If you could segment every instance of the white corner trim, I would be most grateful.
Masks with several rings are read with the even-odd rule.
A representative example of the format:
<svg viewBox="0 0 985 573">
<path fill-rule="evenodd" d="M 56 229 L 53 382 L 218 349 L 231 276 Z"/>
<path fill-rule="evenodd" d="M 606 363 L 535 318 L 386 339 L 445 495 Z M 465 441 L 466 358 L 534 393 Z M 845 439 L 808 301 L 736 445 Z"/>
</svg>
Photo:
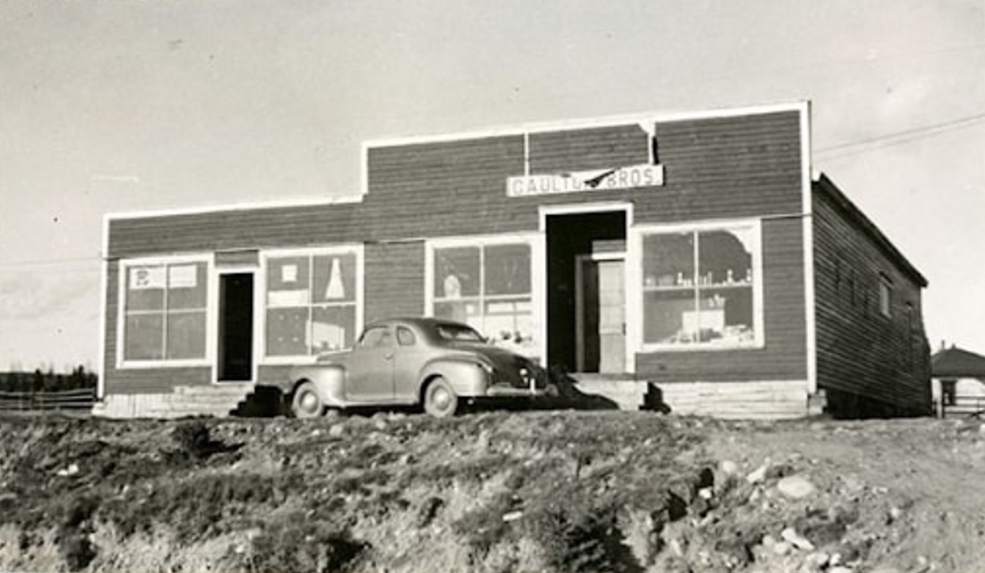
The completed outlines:
<svg viewBox="0 0 985 573">
<path fill-rule="evenodd" d="M 801 143 L 803 214 L 802 224 L 803 228 L 804 272 L 804 292 L 807 376 L 808 394 L 814 394 L 818 391 L 817 368 L 817 342 L 815 270 L 812 177 L 812 142 L 810 109 L 810 102 L 804 102 L 800 110 L 800 121 Z"/>
<path fill-rule="evenodd" d="M 96 400 L 100 401 L 105 397 L 106 385 L 106 376 L 108 371 L 106 338 L 109 333 L 107 329 L 108 325 L 107 313 L 108 309 L 109 264 L 109 255 L 108 251 L 109 241 L 109 219 L 104 216 L 102 222 L 101 252 L 100 303 L 99 335 L 98 348 L 99 356 L 97 362 L 99 370 L 97 374 L 97 387 Z M 118 314 L 120 309 L 116 308 Z"/>
</svg>

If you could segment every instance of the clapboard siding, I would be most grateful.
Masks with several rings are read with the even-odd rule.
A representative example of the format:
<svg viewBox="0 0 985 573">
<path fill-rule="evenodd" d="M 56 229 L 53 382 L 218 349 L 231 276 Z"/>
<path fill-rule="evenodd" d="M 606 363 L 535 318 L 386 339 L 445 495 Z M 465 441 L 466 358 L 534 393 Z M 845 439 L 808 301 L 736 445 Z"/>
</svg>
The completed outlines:
<svg viewBox="0 0 985 573">
<path fill-rule="evenodd" d="M 271 208 L 248 210 L 236 210 L 167 216 L 111 219 L 109 223 L 109 257 L 116 258 L 180 252 L 207 252 L 221 250 L 307 246 L 360 241 L 358 221 L 353 221 L 359 203 L 340 203 L 336 204 L 283 208 Z"/>
<path fill-rule="evenodd" d="M 369 322 L 390 316 L 418 316 L 423 314 L 425 301 L 424 284 L 425 250 L 423 240 L 410 243 L 370 244 L 365 247 L 365 271 L 368 278 L 365 284 L 365 322 Z"/>
<path fill-rule="evenodd" d="M 624 190 L 605 190 L 511 198 L 506 196 L 506 179 L 524 173 L 524 146 L 522 134 L 470 140 L 368 148 L 368 194 L 365 199 L 366 231 L 377 239 L 479 234 L 537 230 L 539 206 L 605 201 L 632 201 L 637 222 L 667 222 L 793 214 L 802 210 L 800 118 L 797 111 L 728 118 L 693 120 L 657 124 L 658 153 L 665 170 L 665 185 Z M 549 172 L 571 171 L 577 164 L 563 159 L 565 153 L 573 153 L 593 167 L 612 167 L 648 161 L 648 147 L 639 143 L 644 131 L 636 124 L 606 129 L 600 150 L 589 149 L 595 129 L 531 135 L 531 165 Z M 573 143 L 578 135 L 585 139 L 577 146 Z"/>
<path fill-rule="evenodd" d="M 843 208 L 844 196 L 827 181 L 815 184 L 814 197 L 818 385 L 822 388 L 849 393 L 885 403 L 904 411 L 925 412 L 930 410 L 930 372 L 929 351 L 922 318 L 921 291 L 922 277 L 914 277 L 908 263 L 897 261 L 897 253 L 889 253 L 880 242 L 861 230 L 856 213 Z M 884 316 L 880 311 L 879 286 L 883 276 L 888 277 L 893 285 L 891 317 Z"/>
<path fill-rule="evenodd" d="M 151 394 L 171 391 L 180 386 L 203 386 L 211 384 L 212 372 L 211 367 L 195 367 L 140 369 L 116 369 L 117 353 L 117 333 L 119 269 L 119 262 L 109 261 L 107 265 L 106 298 L 106 328 L 103 334 L 105 342 L 105 367 L 103 373 L 105 394 L 127 393 L 132 394 Z"/>
<path fill-rule="evenodd" d="M 638 125 L 619 126 L 540 133 L 531 134 L 529 138 L 530 158 L 530 170 L 532 174 L 569 172 L 611 168 L 617 166 L 649 163 L 651 154 L 649 135 Z"/>
<path fill-rule="evenodd" d="M 736 350 L 695 351 L 641 353 L 636 354 L 637 374 L 655 382 L 678 382 L 699 381 L 708 382 L 806 379 L 806 326 L 804 300 L 803 234 L 801 220 L 797 218 L 763 221 L 764 316 L 765 342 L 763 348 Z"/>
</svg>

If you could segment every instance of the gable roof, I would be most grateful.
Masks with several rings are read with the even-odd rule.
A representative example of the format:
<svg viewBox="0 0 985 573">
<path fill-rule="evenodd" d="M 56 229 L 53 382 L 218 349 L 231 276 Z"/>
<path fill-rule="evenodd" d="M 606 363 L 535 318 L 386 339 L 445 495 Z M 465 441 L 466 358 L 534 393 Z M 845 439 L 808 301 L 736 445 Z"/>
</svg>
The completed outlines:
<svg viewBox="0 0 985 573">
<path fill-rule="evenodd" d="M 970 377 L 985 378 L 985 357 L 953 346 L 935 353 L 931 358 L 932 377 Z"/>
<path fill-rule="evenodd" d="M 821 173 L 813 182 L 812 187 L 815 193 L 823 192 L 830 198 L 843 214 L 855 223 L 882 251 L 893 262 L 919 286 L 924 288 L 928 286 L 928 281 L 893 244 L 882 232 L 825 174 Z"/>
</svg>

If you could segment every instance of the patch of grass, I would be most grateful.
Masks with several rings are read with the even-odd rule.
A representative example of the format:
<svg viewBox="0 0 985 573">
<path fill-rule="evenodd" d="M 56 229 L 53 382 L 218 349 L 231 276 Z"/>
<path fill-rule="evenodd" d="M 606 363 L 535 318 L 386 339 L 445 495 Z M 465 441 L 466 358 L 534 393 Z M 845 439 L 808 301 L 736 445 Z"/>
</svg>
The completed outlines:
<svg viewBox="0 0 985 573">
<path fill-rule="evenodd" d="M 297 515 L 283 521 L 267 524 L 258 536 L 253 538 L 246 565 L 247 570 L 259 572 L 296 572 L 341 573 L 351 570 L 368 548 L 366 543 L 353 539 L 348 530 L 322 522 L 310 522 L 301 515 Z"/>
<path fill-rule="evenodd" d="M 158 526 L 170 526 L 180 542 L 207 538 L 224 530 L 226 519 L 241 513 L 279 505 L 291 494 L 301 492 L 304 488 L 303 479 L 293 473 L 271 476 L 252 474 L 210 474 L 182 481 L 166 481 L 130 489 L 124 497 L 110 501 L 100 510 L 100 517 L 113 523 L 125 537 L 140 531 L 150 533 Z"/>
</svg>

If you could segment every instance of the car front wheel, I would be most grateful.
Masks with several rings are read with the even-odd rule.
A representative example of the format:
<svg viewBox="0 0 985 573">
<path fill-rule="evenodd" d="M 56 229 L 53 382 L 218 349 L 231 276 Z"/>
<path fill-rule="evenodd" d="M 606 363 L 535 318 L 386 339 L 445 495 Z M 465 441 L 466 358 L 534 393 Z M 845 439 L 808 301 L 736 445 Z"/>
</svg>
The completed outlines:
<svg viewBox="0 0 985 573">
<path fill-rule="evenodd" d="M 444 418 L 453 416 L 456 412 L 458 408 L 458 397 L 449 383 L 443 377 L 437 377 L 430 382 L 425 390 L 424 401 L 424 409 L 428 414 L 437 418 Z"/>
<path fill-rule="evenodd" d="M 292 412 L 296 418 L 310 418 L 319 417 L 324 414 L 326 409 L 313 383 L 309 381 L 298 386 L 294 393 L 292 403 Z"/>
</svg>

